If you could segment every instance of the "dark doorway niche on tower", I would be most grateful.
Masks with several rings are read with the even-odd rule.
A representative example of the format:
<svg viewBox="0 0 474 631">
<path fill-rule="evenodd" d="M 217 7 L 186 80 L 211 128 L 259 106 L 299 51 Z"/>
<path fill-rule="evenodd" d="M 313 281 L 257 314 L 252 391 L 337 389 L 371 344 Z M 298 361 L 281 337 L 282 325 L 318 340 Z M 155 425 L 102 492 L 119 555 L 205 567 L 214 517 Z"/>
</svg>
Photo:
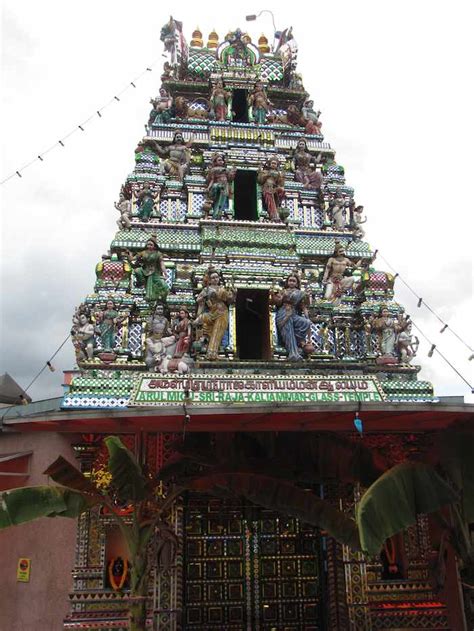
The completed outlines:
<svg viewBox="0 0 474 631">
<path fill-rule="evenodd" d="M 249 123 L 248 114 L 247 91 L 242 89 L 234 89 L 232 97 L 232 110 L 233 116 L 232 118 L 233 122 L 244 123 Z"/>
<path fill-rule="evenodd" d="M 269 307 L 269 296 L 268 291 L 256 289 L 239 289 L 237 293 L 236 308 L 236 325 L 238 358 L 242 360 L 269 360 L 271 355 L 270 342 Z"/>
<path fill-rule="evenodd" d="M 234 184 L 234 219 L 239 220 L 258 221 L 257 202 L 257 174 L 253 171 L 238 170 L 235 177 Z"/>
</svg>

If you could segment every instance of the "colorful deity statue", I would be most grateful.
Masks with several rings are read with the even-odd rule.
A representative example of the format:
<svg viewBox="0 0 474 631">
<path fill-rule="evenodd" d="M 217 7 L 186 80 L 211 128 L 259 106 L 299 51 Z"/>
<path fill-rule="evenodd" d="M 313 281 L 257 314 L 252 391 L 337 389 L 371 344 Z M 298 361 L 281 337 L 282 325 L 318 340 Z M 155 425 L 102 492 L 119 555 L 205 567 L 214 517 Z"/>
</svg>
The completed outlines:
<svg viewBox="0 0 474 631">
<path fill-rule="evenodd" d="M 107 300 L 105 309 L 94 313 L 96 325 L 96 329 L 100 336 L 102 348 L 103 350 L 108 351 L 112 350 L 115 345 L 115 339 L 119 324 L 124 320 L 124 316 L 121 316 L 117 310 L 113 300 Z"/>
<path fill-rule="evenodd" d="M 262 187 L 262 191 L 263 203 L 271 221 L 281 221 L 281 203 L 285 196 L 285 179 L 283 174 L 279 169 L 279 164 L 277 159 L 272 157 L 266 163 L 263 168 L 258 172 L 257 181 Z"/>
<path fill-rule="evenodd" d="M 235 301 L 235 290 L 232 288 L 226 288 L 218 271 L 213 268 L 209 268 L 203 280 L 204 287 L 198 295 L 196 301 L 198 306 L 196 319 L 193 321 L 194 326 L 202 329 L 202 336 L 200 341 L 207 343 L 207 349 L 206 358 L 210 360 L 216 360 L 218 356 L 220 345 L 224 335 L 227 330 L 229 318 L 229 305 Z"/>
<path fill-rule="evenodd" d="M 152 316 L 147 323 L 147 336 L 145 342 L 145 362 L 149 370 L 165 373 L 174 372 L 187 373 L 194 362 L 189 355 L 191 329 L 189 313 L 186 307 L 181 307 L 178 316 L 178 320 L 171 325 L 165 314 L 165 308 L 162 303 L 158 303 Z"/>
<path fill-rule="evenodd" d="M 225 46 L 221 56 L 221 60 L 224 65 L 235 68 L 241 68 L 247 66 L 251 66 L 255 64 L 255 53 L 247 45 L 250 41 L 247 35 L 243 33 L 239 28 L 236 31 L 228 33 L 225 39 L 231 45 Z"/>
<path fill-rule="evenodd" d="M 253 120 L 258 124 L 265 124 L 267 114 L 270 110 L 272 104 L 267 97 L 263 83 L 257 82 L 252 93 L 248 96 L 248 103 L 251 108 Z"/>
<path fill-rule="evenodd" d="M 141 142 L 146 146 L 148 146 L 161 157 L 164 158 L 162 165 L 162 172 L 174 179 L 182 182 L 189 168 L 190 158 L 189 149 L 192 143 L 193 138 L 187 143 L 185 143 L 183 134 L 178 129 L 173 136 L 172 143 L 168 146 L 163 148 L 154 139 L 147 139 Z"/>
<path fill-rule="evenodd" d="M 304 127 L 305 125 L 305 120 L 299 108 L 293 103 L 288 105 L 286 115 L 286 121 L 281 122 L 286 122 L 292 125 Z"/>
<path fill-rule="evenodd" d="M 355 289 L 358 285 L 355 277 L 346 275 L 351 268 L 358 268 L 361 264 L 361 260 L 354 264 L 345 256 L 345 248 L 340 242 L 336 241 L 333 255 L 329 259 L 326 265 L 322 281 L 325 286 L 324 298 L 334 303 L 338 303 L 343 294 L 351 289 Z"/>
<path fill-rule="evenodd" d="M 211 93 L 210 102 L 211 111 L 214 115 L 216 121 L 225 121 L 227 116 L 228 109 L 228 105 L 230 98 L 230 93 L 224 89 L 223 79 L 218 79 L 216 84 Z"/>
<path fill-rule="evenodd" d="M 276 323 L 279 335 L 288 354 L 288 361 L 298 361 L 303 359 L 305 354 L 310 354 L 313 350 L 311 342 L 311 322 L 308 316 L 308 296 L 301 288 L 301 282 L 298 273 L 292 273 L 286 279 L 282 290 L 273 291 L 271 295 L 271 302 L 277 306 Z"/>
<path fill-rule="evenodd" d="M 173 101 L 165 87 L 160 87 L 159 96 L 149 101 L 153 107 L 149 116 L 148 125 L 152 125 L 154 123 L 168 123 L 172 117 L 172 107 Z"/>
<path fill-rule="evenodd" d="M 162 255 L 158 248 L 157 239 L 153 236 L 146 241 L 145 250 L 139 252 L 133 256 L 129 252 L 129 259 L 134 269 L 137 286 L 145 288 L 145 294 L 147 301 L 154 303 L 159 300 L 165 301 L 169 290 L 168 286 L 164 278 L 166 278 L 166 269 Z"/>
<path fill-rule="evenodd" d="M 174 111 L 176 118 L 181 119 L 185 119 L 188 117 L 189 109 L 189 102 L 187 98 L 183 96 L 177 96 L 174 101 Z"/>
<path fill-rule="evenodd" d="M 305 138 L 301 138 L 298 142 L 293 155 L 293 167 L 295 171 L 295 181 L 302 183 L 306 189 L 320 190 L 323 180 L 322 174 L 316 170 L 316 165 L 320 162 L 321 154 L 319 154 L 316 158 L 309 152 Z"/>
<path fill-rule="evenodd" d="M 181 357 L 189 352 L 191 341 L 191 322 L 189 312 L 186 306 L 181 305 L 178 312 L 178 316 L 173 323 L 172 330 L 176 340 L 176 345 L 174 353 L 174 358 Z"/>
<path fill-rule="evenodd" d="M 369 318 L 369 328 L 378 334 L 380 355 L 377 360 L 377 363 L 385 364 L 398 363 L 398 341 L 400 333 L 406 330 L 409 326 L 409 320 L 406 320 L 401 313 L 396 319 L 391 315 L 389 310 L 385 304 L 380 307 L 378 318 Z"/>
<path fill-rule="evenodd" d="M 91 322 L 88 314 L 79 307 L 76 312 L 73 318 L 73 325 L 71 331 L 71 336 L 72 338 L 76 356 L 76 361 L 91 360 L 93 359 L 94 344 L 94 335 L 95 331 L 94 326 Z"/>
<path fill-rule="evenodd" d="M 171 328 L 169 320 L 165 315 L 165 308 L 163 303 L 158 302 L 151 317 L 147 320 L 147 329 L 150 335 L 152 335 L 159 339 L 163 337 L 171 335 Z"/>
<path fill-rule="evenodd" d="M 153 192 L 152 188 L 149 182 L 145 182 L 137 196 L 138 210 L 138 216 L 141 221 L 148 221 L 150 218 L 153 211 L 156 211 L 156 204 L 158 197 L 158 193 Z"/>
<path fill-rule="evenodd" d="M 119 211 L 120 217 L 117 221 L 117 226 L 121 229 L 131 229 L 131 221 L 132 205 L 131 200 L 125 198 L 124 192 L 121 192 L 119 196 L 119 201 L 114 203 L 115 208 Z"/>
<path fill-rule="evenodd" d="M 231 183 L 235 177 L 236 171 L 234 168 L 228 169 L 226 166 L 224 153 L 215 153 L 212 159 L 211 165 L 207 174 L 207 192 L 209 200 L 205 206 L 206 209 L 212 210 L 212 219 L 220 219 L 224 211 L 228 209 L 231 192 Z"/>
<path fill-rule="evenodd" d="M 169 61 L 165 61 L 163 67 L 162 73 L 160 77 L 162 82 L 167 81 L 172 78 L 173 74 L 173 69 Z"/>
<path fill-rule="evenodd" d="M 322 124 L 319 120 L 320 115 L 322 111 L 314 111 L 313 106 L 313 100 L 306 100 L 302 108 L 302 112 L 305 122 L 305 132 L 308 134 L 312 134 L 321 135 L 321 130 Z"/>
</svg>

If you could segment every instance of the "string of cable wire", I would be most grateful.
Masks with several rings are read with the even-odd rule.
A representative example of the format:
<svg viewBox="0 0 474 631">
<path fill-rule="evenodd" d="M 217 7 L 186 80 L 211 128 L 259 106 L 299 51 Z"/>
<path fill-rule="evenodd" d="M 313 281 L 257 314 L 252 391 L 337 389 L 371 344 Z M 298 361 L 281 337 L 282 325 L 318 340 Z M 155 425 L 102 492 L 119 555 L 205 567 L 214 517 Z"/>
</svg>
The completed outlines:
<svg viewBox="0 0 474 631">
<path fill-rule="evenodd" d="M 447 330 L 457 338 L 470 352 L 469 360 L 474 359 L 474 351 L 472 347 L 432 308 L 411 286 L 394 268 L 380 252 L 381 251 L 377 250 L 378 255 L 384 262 L 395 274 L 395 275 L 417 299 L 417 307 L 419 308 L 422 306 L 426 307 L 431 314 L 435 316 L 442 325 L 440 332 L 442 334 Z"/>
<path fill-rule="evenodd" d="M 120 102 L 120 97 L 128 90 L 136 88 L 136 85 L 141 78 L 153 69 L 160 58 L 157 58 L 142 72 L 125 85 L 125 87 L 115 93 L 113 97 L 106 103 L 98 109 L 86 119 L 73 127 L 69 132 L 29 161 L 24 164 L 0 181 L 1 186 L 13 178 L 17 177 L 22 178 L 22 172 L 37 162 L 43 162 L 46 155 L 52 151 L 61 147 L 65 148 L 65 141 L 70 138 L 73 134 L 80 132 L 81 133 L 85 132 L 88 124 L 95 118 L 101 118 L 104 111 L 113 104 Z"/>
</svg>

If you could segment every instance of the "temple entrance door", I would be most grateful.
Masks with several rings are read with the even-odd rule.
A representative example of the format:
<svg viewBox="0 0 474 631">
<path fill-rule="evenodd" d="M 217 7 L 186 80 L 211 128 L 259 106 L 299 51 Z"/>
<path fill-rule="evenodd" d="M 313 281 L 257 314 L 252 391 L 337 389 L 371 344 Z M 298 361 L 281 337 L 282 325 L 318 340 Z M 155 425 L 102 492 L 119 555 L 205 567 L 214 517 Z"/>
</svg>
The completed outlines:
<svg viewBox="0 0 474 631">
<path fill-rule="evenodd" d="M 237 293 L 236 306 L 236 317 L 237 351 L 238 358 L 242 360 L 269 360 L 271 356 L 270 333 L 269 304 L 269 294 L 267 290 L 251 289 L 239 289 Z"/>
<path fill-rule="evenodd" d="M 233 186 L 234 208 L 234 219 L 248 221 L 258 221 L 257 194 L 257 172 L 249 170 L 238 170 L 236 174 Z"/>
<path fill-rule="evenodd" d="M 248 105 L 247 101 L 248 95 L 246 90 L 242 89 L 234 89 L 232 97 L 232 118 L 233 122 L 244 123 L 249 123 L 248 112 Z"/>
<path fill-rule="evenodd" d="M 278 516 L 272 512 L 242 504 L 237 500 L 224 500 L 191 495 L 187 500 L 184 511 L 184 579 L 183 628 L 187 630 L 226 631 L 323 631 L 324 617 L 321 605 L 322 582 L 321 565 L 321 538 L 317 531 L 300 523 L 297 519 Z"/>
</svg>

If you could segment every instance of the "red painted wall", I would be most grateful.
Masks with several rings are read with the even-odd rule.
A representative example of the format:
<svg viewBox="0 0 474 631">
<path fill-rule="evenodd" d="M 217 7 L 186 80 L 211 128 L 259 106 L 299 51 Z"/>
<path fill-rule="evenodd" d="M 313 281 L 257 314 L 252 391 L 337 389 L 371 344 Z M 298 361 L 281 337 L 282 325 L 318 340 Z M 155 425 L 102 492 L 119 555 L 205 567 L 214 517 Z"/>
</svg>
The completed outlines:
<svg viewBox="0 0 474 631">
<path fill-rule="evenodd" d="M 68 593 L 72 586 L 71 572 L 73 568 L 76 539 L 76 520 L 61 518 L 52 519 L 44 518 L 35 522 L 24 524 L 0 531 L 1 582 L 0 597 L 0 627 L 2 631 L 17 629 L 23 631 L 63 631 L 62 621 L 69 610 Z M 48 484 L 48 479 L 42 473 L 60 454 L 72 462 L 76 462 L 70 444 L 72 437 L 50 433 L 30 433 L 28 434 L 1 434 L 0 439 L 0 453 L 34 450 L 30 461 L 31 471 L 24 485 Z M 31 558 L 31 574 L 29 583 L 21 583 L 16 581 L 16 569 L 19 557 Z"/>
</svg>

